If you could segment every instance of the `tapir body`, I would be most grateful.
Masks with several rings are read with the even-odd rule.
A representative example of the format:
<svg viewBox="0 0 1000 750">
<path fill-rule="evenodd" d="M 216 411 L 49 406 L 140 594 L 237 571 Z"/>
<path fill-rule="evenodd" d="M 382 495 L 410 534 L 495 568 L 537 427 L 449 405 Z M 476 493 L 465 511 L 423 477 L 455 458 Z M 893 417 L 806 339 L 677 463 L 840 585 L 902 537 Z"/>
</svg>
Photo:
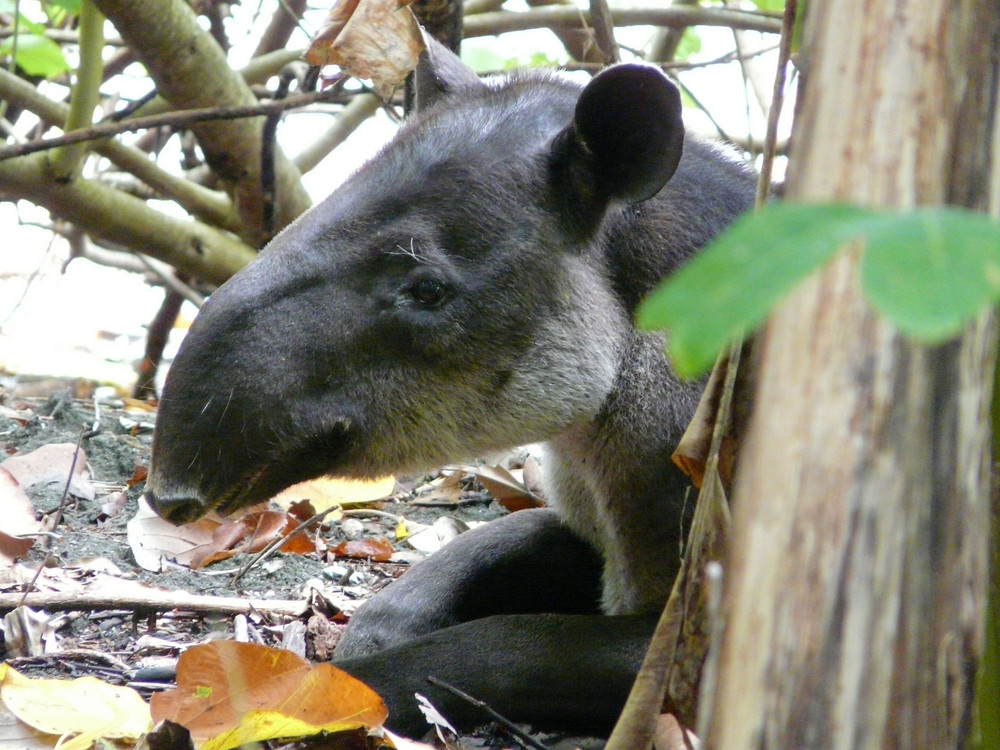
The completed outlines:
<svg viewBox="0 0 1000 750">
<path fill-rule="evenodd" d="M 654 68 L 637 64 L 609 68 L 584 87 L 545 72 L 517 73 L 483 83 L 452 54 L 431 42 L 417 73 L 417 110 L 385 149 L 324 201 L 287 228 L 256 260 L 217 291 L 203 308 L 171 369 L 160 406 L 147 497 L 157 511 L 174 521 L 190 520 L 214 507 L 226 512 L 267 498 L 292 483 L 326 473 L 358 477 L 422 469 L 530 442 L 545 442 L 546 494 L 553 509 L 515 513 L 460 537 L 357 610 L 338 650 L 337 663 L 379 689 L 390 706 L 389 726 L 419 734 L 424 726 L 411 693 L 424 692 L 458 723 L 475 723 L 483 715 L 425 682 L 430 673 L 463 689 L 513 719 L 577 730 L 606 731 L 621 706 L 680 561 L 687 485 L 669 458 L 697 402 L 700 387 L 677 380 L 662 352 L 663 338 L 636 330 L 632 315 L 645 293 L 753 203 L 753 174 L 724 150 L 684 135 L 678 91 Z"/>
</svg>

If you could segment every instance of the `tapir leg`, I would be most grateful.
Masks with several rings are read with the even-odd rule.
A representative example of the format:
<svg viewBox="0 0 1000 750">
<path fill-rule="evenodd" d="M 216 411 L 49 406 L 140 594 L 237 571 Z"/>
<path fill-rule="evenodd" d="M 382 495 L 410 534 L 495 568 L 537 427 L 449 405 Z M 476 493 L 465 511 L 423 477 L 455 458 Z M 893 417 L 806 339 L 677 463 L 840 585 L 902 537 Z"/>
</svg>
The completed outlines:
<svg viewBox="0 0 1000 750">
<path fill-rule="evenodd" d="M 655 626 L 656 615 L 628 616 L 527 614 L 494 616 L 453 626 L 375 654 L 335 661 L 336 665 L 370 685 L 383 697 L 389 709 L 388 727 L 407 736 L 421 737 L 429 727 L 418 708 L 414 693 L 424 694 L 460 730 L 489 722 L 489 717 L 479 709 L 426 681 L 431 675 L 472 695 L 506 717 L 542 728 L 553 728 L 606 737 L 623 706 Z"/>
<path fill-rule="evenodd" d="M 337 658 L 376 652 L 443 628 L 492 615 L 536 613 L 598 614 L 601 589 L 602 559 L 595 549 L 568 529 L 550 509 L 535 509 L 510 514 L 456 537 L 440 551 L 420 563 L 357 610 L 337 649 Z"/>
<path fill-rule="evenodd" d="M 390 708 L 389 726 L 408 735 L 421 735 L 427 728 L 412 693 L 425 693 L 451 721 L 467 728 L 488 719 L 483 713 L 425 681 L 430 674 L 469 693 L 514 720 L 584 732 L 607 732 L 621 709 L 655 625 L 655 616 L 608 617 L 598 614 L 602 563 L 595 549 L 572 533 L 550 509 L 517 512 L 461 535 L 357 610 L 338 648 L 334 662 L 378 690 Z"/>
</svg>

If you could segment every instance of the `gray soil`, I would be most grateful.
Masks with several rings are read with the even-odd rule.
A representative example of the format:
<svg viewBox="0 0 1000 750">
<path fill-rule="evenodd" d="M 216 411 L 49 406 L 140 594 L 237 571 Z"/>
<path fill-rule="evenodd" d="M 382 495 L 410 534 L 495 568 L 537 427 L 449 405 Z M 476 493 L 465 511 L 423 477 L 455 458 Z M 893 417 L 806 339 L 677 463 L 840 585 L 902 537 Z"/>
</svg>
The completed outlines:
<svg viewBox="0 0 1000 750">
<path fill-rule="evenodd" d="M 32 487 L 28 493 L 40 518 L 63 508 L 53 545 L 47 551 L 38 543 L 21 562 L 28 567 L 64 567 L 88 558 L 107 558 L 128 578 L 177 591 L 226 597 L 249 597 L 269 599 L 301 599 L 304 581 L 322 579 L 332 593 L 362 599 L 405 571 L 406 562 L 373 564 L 363 560 L 329 559 L 311 555 L 283 554 L 278 565 L 256 565 L 236 584 L 230 571 L 241 566 L 246 557 L 238 556 L 200 571 L 182 570 L 154 573 L 138 567 L 126 539 L 126 524 L 134 514 L 145 483 L 131 481 L 148 466 L 155 413 L 126 412 L 121 405 L 101 406 L 99 426 L 94 430 L 94 401 L 72 398 L 72 391 L 62 391 L 47 398 L 22 398 L 0 391 L 0 404 L 19 413 L 16 419 L 0 411 L 0 459 L 54 443 L 76 443 L 83 431 L 82 445 L 97 492 L 95 501 L 63 496 L 63 483 Z M 93 612 L 83 608 L 66 616 L 57 632 L 62 655 L 33 657 L 10 653 L 6 643 L 0 639 L 0 662 L 7 661 L 26 674 L 69 677 L 93 674 L 109 682 L 134 685 L 147 695 L 158 687 L 141 669 L 157 653 L 169 664 L 181 647 L 216 637 L 234 636 L 234 617 L 207 613 L 139 613 L 123 609 Z M 419 507 L 411 503 L 411 490 L 422 478 L 399 481 L 394 500 L 369 506 L 427 523 L 444 514 L 467 520 L 487 520 L 505 512 L 481 487 L 466 479 L 460 503 L 444 509 Z M 301 618 L 254 616 L 248 618 L 252 638 L 269 645 L 281 645 L 282 634 L 293 619 L 307 624 L 305 655 L 313 659 L 332 644 L 312 642 L 315 637 L 335 635 L 345 618 L 335 611 L 311 612 Z M 126 490 L 128 505 L 112 515 L 103 514 L 100 503 L 108 493 Z M 378 518 L 364 521 L 365 535 L 393 538 L 394 522 Z M 331 549 L 343 539 L 339 524 L 331 524 L 322 531 Z M 145 634 L 177 644 L 177 649 L 138 645 Z M 20 590 L 14 585 L 0 583 L 0 593 L 10 594 Z M 395 543 L 406 561 L 420 556 Z M 315 617 L 325 618 L 332 626 L 316 629 Z M 172 680 L 168 668 L 164 688 Z"/>
</svg>

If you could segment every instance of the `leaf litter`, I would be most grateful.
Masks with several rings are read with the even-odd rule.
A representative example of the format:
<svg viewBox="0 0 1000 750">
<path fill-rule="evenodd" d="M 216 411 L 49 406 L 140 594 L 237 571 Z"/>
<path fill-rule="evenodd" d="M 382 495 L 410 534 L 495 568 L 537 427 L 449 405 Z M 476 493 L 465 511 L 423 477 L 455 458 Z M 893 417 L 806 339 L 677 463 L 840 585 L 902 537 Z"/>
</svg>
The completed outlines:
<svg viewBox="0 0 1000 750">
<path fill-rule="evenodd" d="M 26 487 L 4 468 L 0 475 L 0 613 L 5 613 L 0 660 L 25 678 L 59 680 L 87 673 L 110 687 L 134 686 L 144 700 L 170 684 L 178 657 L 190 647 L 220 637 L 242 636 L 279 648 L 294 626 L 305 631 L 304 656 L 319 661 L 326 660 L 345 621 L 358 605 L 416 561 L 461 531 L 507 512 L 476 480 L 479 475 L 498 476 L 516 496 L 519 468 L 466 466 L 427 476 L 389 480 L 364 488 L 345 488 L 323 482 L 282 494 L 283 510 L 258 508 L 237 521 L 217 519 L 197 533 L 172 526 L 139 511 L 155 413 L 140 404 L 103 405 L 99 428 L 83 440 L 59 525 L 45 532 L 45 520 L 59 509 L 80 428 L 94 424 L 94 404 L 65 394 L 45 399 L 4 398 L 0 412 L 0 455 L 12 459 Z M 234 585 L 234 564 L 311 516 L 315 504 L 341 503 L 343 507 L 304 531 L 302 552 L 280 554 L 273 565 L 256 565 Z M 25 747 L 52 747 L 45 736 L 10 712 L 0 695 L 0 741 L 16 737 Z M 92 693 L 62 686 L 57 688 L 86 713 Z M 204 544 L 220 559 L 183 555 Z M 28 586 L 32 606 L 15 608 Z M 390 497 L 366 502 L 362 495 L 384 496 L 388 487 L 395 491 Z M 167 664 L 168 677 L 146 678 Z M 408 537 L 424 532 L 424 538 L 411 547 Z M 440 485 L 446 485 L 449 502 L 441 503 Z M 411 501 L 437 495 L 427 506 Z M 95 727 L 80 725 L 75 732 L 93 732 Z M 351 540 L 340 528 L 344 520 L 350 528 Z M 23 631 L 23 646 L 18 647 L 17 630 Z"/>
</svg>

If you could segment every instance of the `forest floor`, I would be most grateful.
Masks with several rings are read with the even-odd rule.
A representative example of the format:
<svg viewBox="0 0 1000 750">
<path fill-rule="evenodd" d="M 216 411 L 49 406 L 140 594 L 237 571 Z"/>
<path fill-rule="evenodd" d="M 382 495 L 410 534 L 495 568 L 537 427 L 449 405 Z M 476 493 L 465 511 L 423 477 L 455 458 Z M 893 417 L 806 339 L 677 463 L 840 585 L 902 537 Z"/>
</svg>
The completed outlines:
<svg viewBox="0 0 1000 750">
<path fill-rule="evenodd" d="M 21 555 L 0 543 L 0 614 L 11 613 L 25 589 L 30 588 L 31 615 L 22 608 L 19 623 L 4 619 L 0 659 L 27 676 L 69 678 L 92 674 L 109 683 L 134 686 L 144 697 L 171 685 L 178 656 L 191 645 L 221 638 L 287 647 L 313 662 L 327 659 L 346 620 L 355 607 L 424 555 L 397 539 L 400 518 L 411 524 L 432 524 L 443 515 L 464 522 L 484 521 L 506 512 L 471 474 L 464 473 L 397 479 L 392 497 L 351 506 L 362 511 L 310 531 L 311 551 L 276 555 L 251 567 L 236 581 L 235 574 L 252 555 L 234 554 L 221 542 L 211 550 L 221 560 L 199 569 L 173 564 L 155 572 L 140 564 L 143 546 L 157 534 L 136 519 L 150 452 L 155 411 L 143 404 L 115 397 L 101 404 L 87 382 L 58 384 L 48 396 L 26 397 L 0 389 L 0 458 L 31 456 L 24 466 L 7 463 L 10 474 L 0 467 L 0 532 L 23 534 L 26 515 L 42 523 L 31 548 Z M 344 541 L 382 540 L 384 561 L 345 556 Z M 511 737 L 485 739 L 464 738 L 467 746 L 512 746 Z M 76 444 L 82 449 L 66 493 Z M 24 490 L 19 510 L 16 485 Z"/>
</svg>

